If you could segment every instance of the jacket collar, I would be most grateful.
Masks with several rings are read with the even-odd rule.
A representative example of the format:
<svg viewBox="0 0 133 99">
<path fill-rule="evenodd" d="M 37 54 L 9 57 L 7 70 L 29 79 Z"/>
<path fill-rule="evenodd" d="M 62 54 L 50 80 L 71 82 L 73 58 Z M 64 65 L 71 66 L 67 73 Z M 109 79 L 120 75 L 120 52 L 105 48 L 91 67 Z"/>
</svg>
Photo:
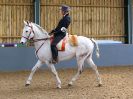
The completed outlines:
<svg viewBox="0 0 133 99">
<path fill-rule="evenodd" d="M 69 13 L 67 13 L 62 17 L 65 17 L 69 15 Z"/>
</svg>

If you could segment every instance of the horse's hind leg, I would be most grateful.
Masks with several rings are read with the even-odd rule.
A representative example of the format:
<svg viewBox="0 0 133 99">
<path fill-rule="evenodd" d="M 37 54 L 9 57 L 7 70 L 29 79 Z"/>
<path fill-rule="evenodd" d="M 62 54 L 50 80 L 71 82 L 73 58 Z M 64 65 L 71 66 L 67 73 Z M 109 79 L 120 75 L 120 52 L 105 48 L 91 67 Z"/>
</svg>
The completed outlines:
<svg viewBox="0 0 133 99">
<path fill-rule="evenodd" d="M 40 68 L 43 63 L 42 62 L 38 60 L 38 61 L 34 67 L 32 69 L 27 81 L 26 82 L 25 86 L 29 86 L 31 82 L 33 76 L 36 70 Z"/>
<path fill-rule="evenodd" d="M 91 68 L 95 71 L 99 85 L 98 83 L 98 86 L 102 86 L 102 83 L 101 78 L 98 71 L 97 67 L 94 63 L 91 56 L 90 56 L 86 59 L 88 63 L 89 65 L 90 63 Z"/>
<path fill-rule="evenodd" d="M 78 57 L 77 60 L 78 67 L 78 71 L 77 72 L 75 76 L 74 74 L 74 76 L 70 81 L 68 85 L 70 86 L 73 85 L 73 82 L 76 81 L 82 72 L 83 70 L 84 61 L 85 59 L 81 57 Z"/>
</svg>

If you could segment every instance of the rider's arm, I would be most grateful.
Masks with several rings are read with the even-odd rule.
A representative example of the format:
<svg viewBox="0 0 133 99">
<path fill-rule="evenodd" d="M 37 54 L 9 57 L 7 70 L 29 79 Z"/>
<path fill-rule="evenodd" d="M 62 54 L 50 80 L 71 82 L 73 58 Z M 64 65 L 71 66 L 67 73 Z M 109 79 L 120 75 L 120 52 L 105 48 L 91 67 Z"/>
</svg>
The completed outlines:
<svg viewBox="0 0 133 99">
<path fill-rule="evenodd" d="M 61 19 L 58 24 L 56 28 L 52 30 L 49 34 L 56 34 L 62 32 L 61 29 L 63 27 L 65 27 L 67 29 L 71 21 L 71 18 L 70 17 L 66 17 L 62 19 Z"/>
<path fill-rule="evenodd" d="M 60 23 L 59 21 L 59 24 L 55 30 L 55 34 L 63 31 L 60 30 L 62 29 L 60 28 L 65 27 L 67 29 L 70 24 L 71 20 L 70 22 L 70 17 L 68 18 L 63 19 Z"/>
</svg>

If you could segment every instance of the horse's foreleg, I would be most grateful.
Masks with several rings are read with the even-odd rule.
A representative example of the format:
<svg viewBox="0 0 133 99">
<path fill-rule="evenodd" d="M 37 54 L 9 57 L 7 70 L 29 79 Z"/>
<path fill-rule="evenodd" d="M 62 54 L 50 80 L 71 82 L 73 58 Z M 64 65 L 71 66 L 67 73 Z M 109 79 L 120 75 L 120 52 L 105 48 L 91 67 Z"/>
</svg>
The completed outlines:
<svg viewBox="0 0 133 99">
<path fill-rule="evenodd" d="M 42 62 L 38 60 L 38 61 L 34 67 L 32 69 L 27 81 L 26 80 L 26 85 L 24 86 L 26 86 L 30 85 L 32 78 L 36 70 L 40 68 L 43 63 Z"/>
<path fill-rule="evenodd" d="M 49 68 L 55 77 L 56 79 L 57 88 L 61 88 L 61 81 L 56 70 L 54 65 L 52 64 L 47 64 Z"/>
<path fill-rule="evenodd" d="M 102 83 L 101 78 L 98 71 L 97 67 L 93 61 L 91 57 L 90 56 L 87 60 L 88 64 L 90 64 L 91 68 L 95 71 L 99 85 L 98 83 L 98 86 L 102 86 Z"/>
<path fill-rule="evenodd" d="M 84 58 L 78 58 L 77 60 L 78 66 L 78 70 L 76 74 L 70 81 L 68 85 L 70 86 L 73 85 L 73 82 L 76 81 L 82 72 L 83 70 Z"/>
</svg>

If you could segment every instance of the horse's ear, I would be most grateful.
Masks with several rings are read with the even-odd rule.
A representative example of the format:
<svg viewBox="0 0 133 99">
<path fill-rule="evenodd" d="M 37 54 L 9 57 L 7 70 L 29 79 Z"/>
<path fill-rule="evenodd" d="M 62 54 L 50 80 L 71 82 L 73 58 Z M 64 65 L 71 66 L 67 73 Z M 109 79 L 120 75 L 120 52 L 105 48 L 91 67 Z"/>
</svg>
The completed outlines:
<svg viewBox="0 0 133 99">
<path fill-rule="evenodd" d="M 28 22 L 24 21 L 24 24 L 27 25 L 27 23 Z"/>
</svg>

